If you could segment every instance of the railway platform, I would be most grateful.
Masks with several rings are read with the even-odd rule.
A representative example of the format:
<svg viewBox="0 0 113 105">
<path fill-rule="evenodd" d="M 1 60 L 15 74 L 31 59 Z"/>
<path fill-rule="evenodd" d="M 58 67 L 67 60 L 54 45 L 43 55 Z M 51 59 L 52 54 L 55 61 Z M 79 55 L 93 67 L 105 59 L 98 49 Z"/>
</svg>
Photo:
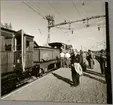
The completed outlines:
<svg viewBox="0 0 113 105">
<path fill-rule="evenodd" d="M 80 77 L 80 85 L 76 87 L 71 87 L 70 84 L 72 81 L 70 68 L 61 68 L 57 70 L 51 72 L 41 78 L 38 79 L 14 91 L 7 95 L 2 97 L 2 100 L 20 100 L 37 101 L 44 101 L 49 102 L 47 101 L 54 102 L 63 102 L 80 103 L 87 103 L 91 104 L 91 103 L 95 104 L 99 103 L 100 104 L 106 104 L 107 102 L 107 88 L 105 80 L 105 77 L 99 72 L 101 72 L 99 63 L 95 60 L 95 64 L 94 69 L 87 69 L 86 73 L 85 71 L 83 75 L 83 76 Z"/>
</svg>

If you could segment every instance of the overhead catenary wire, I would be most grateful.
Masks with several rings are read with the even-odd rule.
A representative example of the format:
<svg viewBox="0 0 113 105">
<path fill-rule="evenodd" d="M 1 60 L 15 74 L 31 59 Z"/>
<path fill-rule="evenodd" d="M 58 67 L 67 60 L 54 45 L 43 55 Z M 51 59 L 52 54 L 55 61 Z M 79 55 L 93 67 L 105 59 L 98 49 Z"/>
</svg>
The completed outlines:
<svg viewBox="0 0 113 105">
<path fill-rule="evenodd" d="M 68 39 L 66 42 L 67 43 L 68 43 L 73 40 L 76 35 L 75 36 L 75 33 L 73 37 Z M 68 28 L 62 27 L 57 27 L 59 26 L 55 27 L 56 28 L 63 30 L 68 30 Z M 89 27 L 95 27 L 96 25 L 95 23 L 93 26 L 93 24 Z M 104 25 L 106 23 L 100 23 L 100 25 Z M 74 29 L 78 29 L 76 28 L 71 28 L 73 29 L 70 31 L 76 30 Z M 85 27 L 78 27 L 79 30 L 80 29 Z M 65 33 L 66 33 L 66 32 L 65 31 Z"/>
<path fill-rule="evenodd" d="M 42 33 L 40 29 L 37 30 L 41 33 L 39 34 L 42 35 Z"/>
<path fill-rule="evenodd" d="M 88 21 L 92 19 L 95 19 L 105 17 L 105 15 L 98 15 L 100 16 L 95 16 L 89 17 L 79 20 L 74 21 L 64 22 L 57 24 L 49 26 L 49 28 L 50 28 L 63 25 L 75 23 L 82 22 L 86 20 Z"/>
<path fill-rule="evenodd" d="M 51 4 L 53 3 L 48 2 L 48 4 L 59 16 L 61 18 L 66 21 L 67 20 L 62 17 L 61 16 L 60 12 Z"/>
<path fill-rule="evenodd" d="M 72 3 L 74 7 L 82 19 L 82 16 L 75 3 L 74 4 L 74 0 Z"/>
<path fill-rule="evenodd" d="M 96 23 L 98 24 L 91 24 L 90 27 L 93 27 L 99 25 L 101 26 L 106 24 L 104 23 L 98 23 L 100 24 Z M 59 26 L 55 27 L 56 28 L 63 30 L 69 30 L 69 28 L 61 27 L 57 27 Z M 70 29 L 72 30 L 81 29 L 79 28 L 84 28 L 85 26 L 81 27 L 78 27 L 74 28 L 74 27 Z"/>
<path fill-rule="evenodd" d="M 74 39 L 76 35 L 74 35 L 74 36 L 67 40 L 66 43 L 68 43 L 73 40 L 74 40 Z"/>
<path fill-rule="evenodd" d="M 100 16 L 96 16 L 88 17 L 84 19 L 73 21 L 67 23 L 73 23 L 80 22 L 88 20 L 100 18 L 105 17 L 105 15 L 98 15 Z"/>
<path fill-rule="evenodd" d="M 46 19 L 45 16 L 44 16 L 40 13 L 27 3 L 28 2 L 23 1 L 24 4 L 35 12 L 39 15 L 44 19 Z"/>
<path fill-rule="evenodd" d="M 62 27 L 57 27 L 59 26 L 55 27 L 56 28 L 66 30 L 68 30 L 68 28 Z"/>
<path fill-rule="evenodd" d="M 49 2 L 47 3 L 51 6 L 52 10 L 53 8 L 55 12 L 60 15 L 60 14 L 54 6 Z"/>
<path fill-rule="evenodd" d="M 41 9 L 39 5 L 41 5 L 39 3 L 34 3 L 31 6 L 33 6 L 36 7 L 34 9 L 36 8 L 36 10 L 39 10 L 42 14 L 45 14 L 45 16 L 48 14 L 45 11 Z M 29 3 L 28 3 L 29 4 Z M 39 4 L 39 5 L 38 5 Z"/>
</svg>

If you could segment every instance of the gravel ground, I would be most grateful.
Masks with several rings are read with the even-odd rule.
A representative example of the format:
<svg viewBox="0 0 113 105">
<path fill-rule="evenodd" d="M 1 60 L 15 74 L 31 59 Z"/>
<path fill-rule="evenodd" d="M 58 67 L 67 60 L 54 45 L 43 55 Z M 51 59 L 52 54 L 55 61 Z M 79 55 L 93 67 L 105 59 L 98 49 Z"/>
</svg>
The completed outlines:
<svg viewBox="0 0 113 105">
<path fill-rule="evenodd" d="M 70 84 L 71 80 L 72 82 L 71 76 L 71 72 L 69 68 L 61 68 L 57 70 L 52 72 L 45 76 L 17 90 L 16 90 L 8 95 L 4 97 L 1 98 L 4 100 L 22 100 L 39 101 L 44 101 L 59 102 L 84 103 L 96 103 L 94 104 L 101 103 L 99 104 L 107 103 L 107 92 L 105 80 L 105 77 L 101 76 L 100 73 L 100 69 L 99 64 L 96 60 L 95 62 L 95 66 L 93 70 L 88 69 L 88 71 L 93 71 L 91 72 L 85 72 L 83 76 L 80 77 L 80 85 L 76 87 L 71 87 Z M 95 72 L 97 73 L 94 73 Z"/>
</svg>

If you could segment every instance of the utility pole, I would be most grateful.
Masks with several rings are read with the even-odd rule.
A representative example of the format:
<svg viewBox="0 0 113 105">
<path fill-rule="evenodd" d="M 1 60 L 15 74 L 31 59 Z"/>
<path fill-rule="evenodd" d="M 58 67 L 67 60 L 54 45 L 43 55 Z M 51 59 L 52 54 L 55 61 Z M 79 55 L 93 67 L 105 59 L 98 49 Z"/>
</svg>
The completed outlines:
<svg viewBox="0 0 113 105">
<path fill-rule="evenodd" d="M 48 15 L 47 14 L 46 19 L 48 22 L 48 33 L 47 44 L 47 46 L 49 42 L 50 44 L 50 29 L 53 27 L 64 25 L 69 24 L 69 29 L 70 31 L 70 26 L 72 23 L 81 22 L 87 21 L 87 23 L 86 27 L 89 27 L 90 26 L 88 22 L 89 22 L 89 20 L 93 19 L 102 18 L 106 16 L 104 15 L 96 16 L 88 17 L 84 19 L 73 21 L 67 22 L 66 20 L 63 22 L 58 24 L 54 24 L 54 17 L 50 15 Z M 73 35 L 73 32 L 72 33 Z"/>
<path fill-rule="evenodd" d="M 105 15 L 93 16 L 92 17 L 88 17 L 80 20 L 76 20 L 76 21 L 69 21 L 67 22 L 66 20 L 63 22 L 58 24 L 50 25 L 48 27 L 52 28 L 52 27 L 61 26 L 61 25 L 66 25 L 66 24 L 69 24 L 69 26 L 73 23 L 77 23 L 77 22 L 84 22 L 84 21 L 87 21 L 87 24 L 86 27 L 89 27 L 89 23 L 88 24 L 89 20 L 93 19 L 102 18 L 105 17 Z M 69 28 L 71 28 L 69 27 Z"/>
<path fill-rule="evenodd" d="M 47 40 L 47 44 L 50 43 L 50 30 L 51 26 L 54 26 L 54 17 L 49 15 L 47 17 L 46 15 L 47 22 L 48 20 L 48 35 Z"/>
</svg>

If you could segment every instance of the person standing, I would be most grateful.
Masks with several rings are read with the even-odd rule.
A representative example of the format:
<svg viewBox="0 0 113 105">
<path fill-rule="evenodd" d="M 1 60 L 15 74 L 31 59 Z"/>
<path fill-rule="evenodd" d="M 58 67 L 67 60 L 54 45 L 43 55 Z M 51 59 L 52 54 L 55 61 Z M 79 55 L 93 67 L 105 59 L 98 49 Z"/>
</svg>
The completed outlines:
<svg viewBox="0 0 113 105">
<path fill-rule="evenodd" d="M 94 62 L 93 57 L 93 55 L 91 51 L 92 50 L 88 50 L 88 55 L 87 59 L 89 64 L 89 68 L 92 69 L 93 69 Z"/>
<path fill-rule="evenodd" d="M 84 72 L 85 70 L 86 72 L 86 55 L 81 49 L 80 52 L 80 64 Z"/>
<path fill-rule="evenodd" d="M 101 73 L 104 74 L 105 74 L 105 67 L 106 59 L 107 59 L 105 55 L 104 50 L 101 50 L 100 59 L 100 63 Z"/>
<path fill-rule="evenodd" d="M 82 68 L 83 68 L 83 52 L 84 51 L 80 50 L 79 62 Z"/>
<path fill-rule="evenodd" d="M 66 67 L 69 67 L 70 63 L 70 54 L 68 50 L 66 54 L 65 53 L 66 61 Z"/>
<path fill-rule="evenodd" d="M 60 54 L 61 58 L 61 67 L 64 67 L 65 63 L 65 55 L 63 51 L 62 50 Z"/>
<path fill-rule="evenodd" d="M 71 58 L 71 71 L 72 79 L 73 83 L 72 86 L 76 86 L 79 85 L 80 81 L 79 79 L 81 74 L 82 75 L 83 74 L 82 69 L 79 63 L 79 58 L 77 57 L 75 57 L 74 53 Z"/>
</svg>

